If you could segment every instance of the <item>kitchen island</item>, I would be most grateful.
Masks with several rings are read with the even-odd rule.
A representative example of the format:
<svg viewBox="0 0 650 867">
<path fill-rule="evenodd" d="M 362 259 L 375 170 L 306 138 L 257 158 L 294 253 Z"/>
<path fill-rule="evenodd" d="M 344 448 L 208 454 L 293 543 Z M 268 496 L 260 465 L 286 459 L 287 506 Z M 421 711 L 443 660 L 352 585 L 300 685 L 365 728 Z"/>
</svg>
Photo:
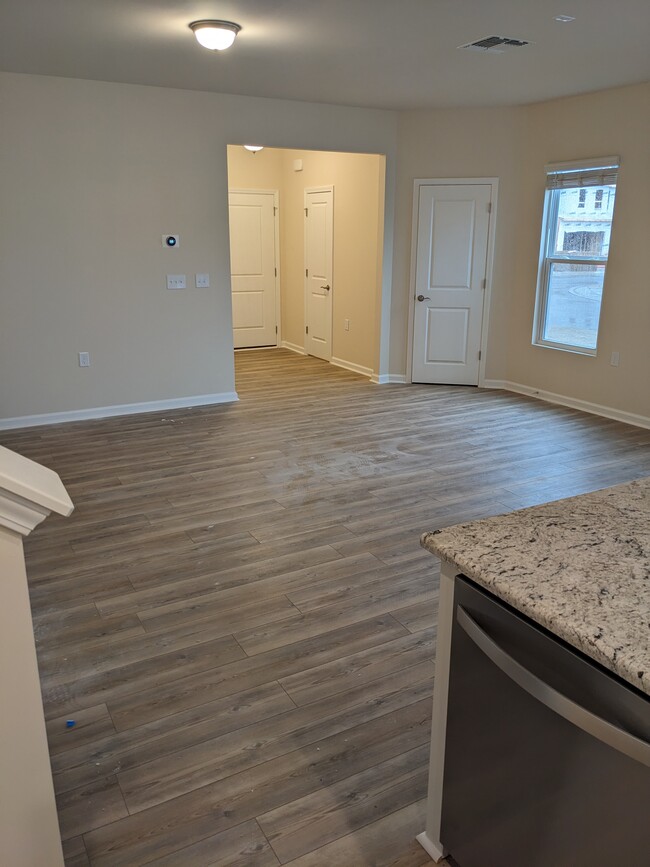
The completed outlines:
<svg viewBox="0 0 650 867">
<path fill-rule="evenodd" d="M 422 535 L 422 546 L 442 559 L 431 762 L 426 831 L 417 838 L 436 861 L 443 857 L 449 840 L 459 829 L 471 836 L 474 820 L 501 824 L 509 839 L 525 828 L 535 852 L 525 853 L 529 865 L 547 845 L 554 864 L 565 864 L 549 842 L 587 833 L 584 828 L 620 825 L 619 817 L 603 818 L 612 805 L 609 792 L 599 799 L 574 788 L 584 769 L 576 757 L 590 757 L 588 793 L 623 788 L 630 797 L 646 799 L 629 833 L 641 838 L 633 846 L 650 848 L 646 816 L 650 810 L 650 629 L 650 478 L 616 487 Z M 537 789 L 545 818 L 540 828 L 531 823 L 523 805 L 534 800 L 530 789 Z M 542 756 L 548 767 L 532 768 L 546 749 L 563 758 L 557 770 Z M 565 794 L 584 803 L 575 816 L 570 805 L 555 809 Z M 509 779 L 504 769 L 513 755 L 519 763 L 519 778 Z M 505 852 L 508 846 L 494 844 L 484 826 L 481 832 L 489 851 Z M 581 855 L 573 854 L 565 867 L 576 867 Z M 467 746 L 458 750 L 458 731 L 462 730 Z M 511 863 L 505 853 L 499 864 L 485 861 L 491 867 Z M 605 829 L 605 846 L 616 839 Z M 552 732 L 545 746 L 545 723 Z M 470 617 L 467 600 L 475 606 Z M 635 867 L 633 857 L 625 867 Z"/>
</svg>

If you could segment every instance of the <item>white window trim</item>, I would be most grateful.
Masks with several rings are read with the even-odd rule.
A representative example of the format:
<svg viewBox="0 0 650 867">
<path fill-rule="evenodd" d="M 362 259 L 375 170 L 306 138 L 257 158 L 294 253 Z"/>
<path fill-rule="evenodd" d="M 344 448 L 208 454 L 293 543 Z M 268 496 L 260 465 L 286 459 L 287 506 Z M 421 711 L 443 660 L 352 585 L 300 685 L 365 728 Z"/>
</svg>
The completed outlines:
<svg viewBox="0 0 650 867">
<path fill-rule="evenodd" d="M 545 192 L 537 279 L 532 341 L 533 346 L 593 357 L 597 355 L 600 326 L 600 317 L 597 332 L 595 349 L 552 341 L 543 337 L 550 279 L 550 271 L 553 263 L 570 261 L 587 265 L 604 265 L 606 271 L 609 254 L 603 258 L 576 258 L 548 256 L 553 229 L 557 229 L 557 197 L 552 194 L 563 186 L 552 183 L 552 178 L 564 174 L 576 176 L 580 171 L 587 175 L 601 169 L 605 175 L 613 173 L 615 179 L 621 162 L 617 156 L 558 163 L 552 163 L 545 166 L 547 181 Z M 572 183 L 571 188 L 582 184 Z M 588 179 L 586 185 L 591 185 Z"/>
</svg>

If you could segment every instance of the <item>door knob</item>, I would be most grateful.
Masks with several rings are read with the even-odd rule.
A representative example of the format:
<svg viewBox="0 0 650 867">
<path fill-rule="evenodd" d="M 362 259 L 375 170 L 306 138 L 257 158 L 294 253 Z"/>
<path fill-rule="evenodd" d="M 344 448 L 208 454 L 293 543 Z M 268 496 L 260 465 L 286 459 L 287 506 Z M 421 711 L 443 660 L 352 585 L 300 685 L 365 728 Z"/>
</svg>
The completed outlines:
<svg viewBox="0 0 650 867">
<path fill-rule="evenodd" d="M 430 297 L 419 294 L 417 297 L 417 301 L 421 302 L 425 300 L 431 300 Z"/>
<path fill-rule="evenodd" d="M 331 288 L 329 284 L 325 285 L 320 287 L 320 288 L 325 290 L 330 291 L 330 287 Z"/>
</svg>

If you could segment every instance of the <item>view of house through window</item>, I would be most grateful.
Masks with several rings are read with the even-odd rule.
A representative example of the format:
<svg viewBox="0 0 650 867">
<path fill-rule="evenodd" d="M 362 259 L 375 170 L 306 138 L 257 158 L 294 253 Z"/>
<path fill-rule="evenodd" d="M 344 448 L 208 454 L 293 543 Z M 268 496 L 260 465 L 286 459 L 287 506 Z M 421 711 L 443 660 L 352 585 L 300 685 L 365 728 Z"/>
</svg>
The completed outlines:
<svg viewBox="0 0 650 867">
<path fill-rule="evenodd" d="M 534 343 L 595 354 L 605 273 L 609 249 L 616 188 L 616 165 L 595 168 L 567 169 L 548 173 L 544 232 L 542 240 L 543 255 L 539 275 Z"/>
</svg>

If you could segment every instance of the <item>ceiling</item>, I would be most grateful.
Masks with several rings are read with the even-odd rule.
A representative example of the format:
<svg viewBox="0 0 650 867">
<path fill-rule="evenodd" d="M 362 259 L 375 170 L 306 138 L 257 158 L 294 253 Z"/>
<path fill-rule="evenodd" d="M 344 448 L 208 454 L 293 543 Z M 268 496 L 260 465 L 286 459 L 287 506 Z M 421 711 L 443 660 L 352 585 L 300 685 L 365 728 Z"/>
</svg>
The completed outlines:
<svg viewBox="0 0 650 867">
<path fill-rule="evenodd" d="M 211 0 L 0 0 L 0 70 L 391 109 L 455 106 L 490 106 L 526 103 L 650 80 L 650 0 Z M 199 18 L 225 18 L 243 25 L 234 46 L 226 52 L 210 52 L 198 46 L 187 24 Z M 456 50 L 459 45 L 493 35 L 529 40 L 533 44 L 497 54 Z M 553 19 L 559 14 L 575 16 L 575 21 L 562 24 Z"/>
</svg>

